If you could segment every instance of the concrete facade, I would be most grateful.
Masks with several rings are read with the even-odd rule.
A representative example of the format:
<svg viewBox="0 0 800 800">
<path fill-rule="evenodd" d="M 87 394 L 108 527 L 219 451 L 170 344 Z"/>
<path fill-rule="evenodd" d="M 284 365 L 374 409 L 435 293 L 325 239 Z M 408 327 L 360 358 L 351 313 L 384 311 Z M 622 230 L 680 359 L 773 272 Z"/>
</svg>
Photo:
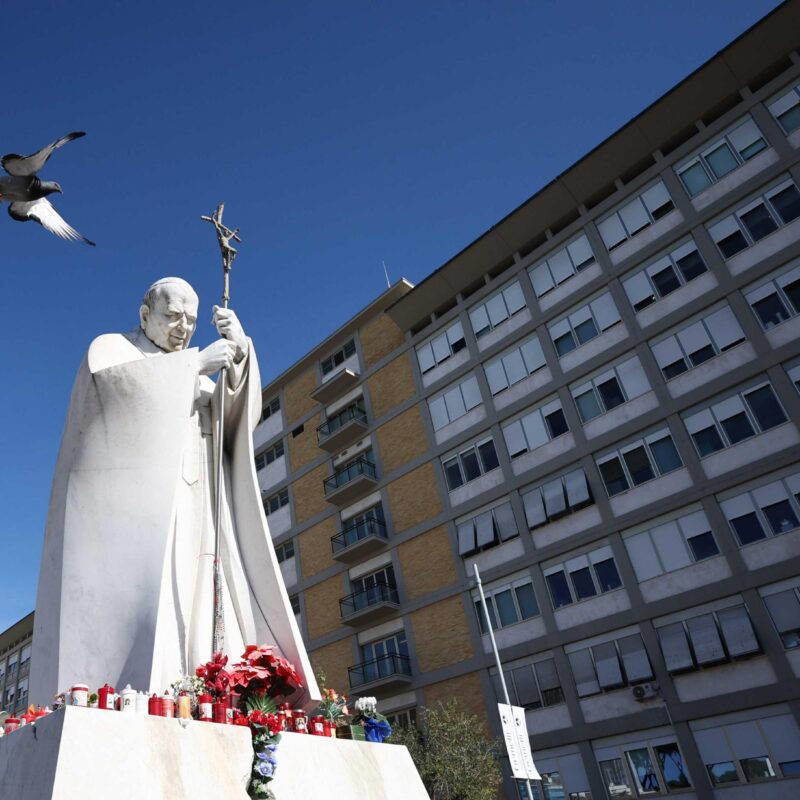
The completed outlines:
<svg viewBox="0 0 800 800">
<path fill-rule="evenodd" d="M 787 2 L 419 285 L 396 284 L 263 390 L 265 404 L 278 397 L 291 423 L 264 442 L 264 447 L 330 420 L 349 404 L 367 419 L 340 453 L 320 449 L 287 469 L 292 524 L 275 541 L 295 541 L 297 594 L 311 659 L 345 692 L 376 694 L 389 715 L 457 696 L 485 712 L 488 729 L 498 734 L 493 662 L 475 610 L 471 568 L 478 563 L 498 624 L 496 634 L 514 698 L 525 707 L 545 798 L 576 800 L 680 794 L 689 798 L 790 796 L 800 790 L 800 633 L 800 593 L 799 306 L 800 224 L 800 152 L 792 94 L 800 81 L 800 59 L 789 31 L 800 13 L 800 3 Z M 344 504 L 326 492 L 322 483 L 348 463 L 357 488 Z M 318 612 L 336 588 L 365 607 L 334 625 L 330 611 Z M 310 406 L 296 391 L 340 382 L 341 395 Z M 712 167 L 723 145 L 730 162 L 719 179 Z M 504 795 L 518 791 L 507 775 Z M 336 377 L 347 365 L 355 376 Z"/>
<path fill-rule="evenodd" d="M 28 707 L 28 680 L 32 647 L 33 623 L 34 614 L 31 613 L 0 634 L 0 717 L 23 711 Z"/>
</svg>

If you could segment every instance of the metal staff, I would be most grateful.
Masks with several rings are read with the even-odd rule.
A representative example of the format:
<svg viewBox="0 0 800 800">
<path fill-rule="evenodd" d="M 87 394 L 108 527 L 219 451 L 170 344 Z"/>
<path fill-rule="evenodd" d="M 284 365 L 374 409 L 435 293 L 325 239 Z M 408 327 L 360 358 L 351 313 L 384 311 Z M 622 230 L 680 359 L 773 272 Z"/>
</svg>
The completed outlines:
<svg viewBox="0 0 800 800">
<path fill-rule="evenodd" d="M 219 410 L 217 423 L 216 482 L 216 494 L 214 527 L 215 535 L 213 586 L 214 591 L 212 649 L 212 654 L 221 651 L 224 646 L 224 622 L 222 600 L 221 547 L 222 496 L 223 482 L 223 448 L 224 418 L 227 371 L 224 366 L 220 371 L 218 382 L 220 387 Z M 215 227 L 223 265 L 224 278 L 222 300 L 222 307 L 227 309 L 230 297 L 230 272 L 238 251 L 231 245 L 231 240 L 242 243 L 238 235 L 239 229 L 231 229 L 222 224 L 224 203 L 220 203 L 212 216 L 201 216 L 202 220 L 211 222 Z"/>
</svg>

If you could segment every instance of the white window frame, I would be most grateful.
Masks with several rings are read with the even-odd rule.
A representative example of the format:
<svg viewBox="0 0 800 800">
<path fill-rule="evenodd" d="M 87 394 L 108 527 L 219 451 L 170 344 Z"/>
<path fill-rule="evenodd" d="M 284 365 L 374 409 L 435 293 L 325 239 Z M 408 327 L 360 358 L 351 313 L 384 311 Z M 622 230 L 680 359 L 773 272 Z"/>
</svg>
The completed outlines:
<svg viewBox="0 0 800 800">
<path fill-rule="evenodd" d="M 681 619 L 654 625 L 667 669 L 672 674 L 713 668 L 721 664 L 734 662 L 738 659 L 762 654 L 763 650 L 755 626 L 744 602 L 738 602 L 719 608 L 692 613 L 687 609 L 687 615 Z M 753 638 L 758 649 L 743 653 L 731 653 L 731 645 L 728 641 L 724 625 L 720 620 L 720 614 L 725 614 L 736 609 L 743 610 L 749 622 Z M 665 652 L 660 631 L 678 625 L 682 626 L 691 666 L 682 666 L 670 667 L 668 653 Z M 702 655 L 696 646 L 701 634 L 696 634 L 697 638 L 693 638 L 690 625 L 691 621 L 711 617 L 715 626 L 716 640 L 720 643 L 722 648 L 720 656 L 716 658 L 709 657 L 701 660 Z M 714 647 L 714 642 L 709 642 L 710 647 Z"/>
<path fill-rule="evenodd" d="M 535 294 L 539 299 L 557 287 L 567 282 L 580 272 L 596 263 L 596 258 L 585 233 L 582 232 L 564 246 L 551 253 L 545 258 L 530 266 L 527 271 Z M 587 249 L 589 257 L 584 257 Z"/>
<path fill-rule="evenodd" d="M 711 222 L 706 225 L 707 230 L 724 261 L 734 257 L 778 230 L 794 221 L 794 220 L 785 223 L 770 199 L 790 186 L 798 189 L 797 185 L 791 177 L 783 177 L 759 194 L 752 196 L 745 202 L 731 212 Z M 741 219 L 742 215 L 763 204 L 776 226 L 775 230 L 756 240 Z M 742 235 L 747 245 L 727 257 L 718 243 L 737 231 Z"/>
<path fill-rule="evenodd" d="M 582 423 L 585 424 L 632 400 L 652 390 L 638 355 L 634 355 L 622 360 L 587 379 L 578 384 L 570 386 L 570 392 Z M 608 409 L 597 386 L 611 379 L 615 379 L 624 401 Z M 600 412 L 585 420 L 577 399 L 588 392 L 593 394 Z M 639 376 L 645 382 L 640 391 L 635 387 L 633 374 L 628 375 L 628 370 L 632 370 L 633 361 L 637 363 Z"/>
<path fill-rule="evenodd" d="M 704 312 L 702 316 L 695 316 L 683 322 L 667 334 L 651 341 L 649 345 L 665 381 L 669 381 L 706 363 L 726 351 L 746 341 L 746 336 L 733 310 L 727 303 L 723 302 Z M 740 335 L 726 343 L 720 336 L 720 331 L 725 323 L 721 321 L 727 316 L 726 324 L 732 320 Z M 715 354 L 695 365 L 690 356 L 710 345 Z M 704 343 L 702 348 L 689 350 L 688 340 L 695 331 L 699 334 Z M 665 370 L 682 360 L 685 368 L 680 372 L 668 377 Z"/>
<path fill-rule="evenodd" d="M 278 395 L 262 405 L 262 413 L 259 421 L 263 422 L 274 414 L 279 412 L 281 408 L 280 400 L 280 396 Z"/>
<path fill-rule="evenodd" d="M 320 360 L 320 369 L 323 376 L 330 374 L 338 367 L 350 358 L 357 354 L 357 350 L 354 338 L 350 338 L 348 341 L 324 358 Z M 331 361 L 331 367 L 326 371 L 324 366 L 327 361 Z M 335 360 L 340 353 L 343 359 L 337 364 Z M 352 352 L 347 351 L 352 347 Z"/>
<path fill-rule="evenodd" d="M 535 486 L 522 490 L 521 494 L 526 520 L 529 530 L 534 530 L 580 510 L 595 503 L 585 472 L 582 467 L 577 467 L 559 475 L 542 482 Z M 564 506 L 563 510 L 557 510 L 548 515 L 547 501 L 557 490 L 557 484 L 560 484 Z M 575 496 L 570 499 L 571 492 Z M 537 523 L 538 518 L 543 521 Z"/>
<path fill-rule="evenodd" d="M 658 179 L 644 189 L 626 200 L 597 222 L 598 231 L 608 251 L 612 251 L 663 217 L 676 207 L 666 186 L 661 179 Z M 638 226 L 632 222 L 634 214 L 645 223 Z M 667 202 L 658 202 L 665 197 Z M 621 234 L 621 238 L 615 238 Z"/>
<path fill-rule="evenodd" d="M 593 600 L 602 595 L 625 589 L 624 583 L 610 545 L 606 544 L 591 550 L 565 559 L 561 559 L 556 563 L 542 564 L 542 571 L 552 608 L 555 611 L 568 606 Z M 567 587 L 572 598 L 571 602 L 556 606 L 548 577 L 561 571 L 565 578 Z M 595 565 L 609 560 L 613 563 L 621 585 L 610 589 L 603 589 L 599 578 L 596 573 Z M 579 597 L 571 575 L 587 568 L 592 581 L 595 593 L 587 597 Z"/>
<path fill-rule="evenodd" d="M 772 115 L 783 131 L 787 136 L 800 128 L 800 124 L 789 131 L 780 119 L 785 113 L 800 105 L 800 81 L 766 103 L 767 107 Z"/>
<path fill-rule="evenodd" d="M 490 619 L 494 620 L 493 630 L 498 630 L 516 626 L 531 619 L 541 616 L 541 606 L 538 599 L 530 576 L 526 576 L 498 586 L 493 586 L 483 592 L 490 610 Z M 500 619 L 493 597 L 508 590 L 513 601 L 515 613 L 517 618 L 515 622 L 504 625 L 500 624 Z M 515 589 L 530 585 L 537 607 L 537 613 L 531 616 L 523 618 Z M 484 632 L 486 624 L 483 608 L 479 594 L 472 594 L 475 611 L 478 617 L 479 631 L 482 636 L 488 636 L 488 630 Z"/>
<path fill-rule="evenodd" d="M 521 283 L 519 279 L 515 279 L 479 303 L 469 309 L 470 323 L 476 339 L 487 334 L 509 319 L 527 308 Z"/>
<path fill-rule="evenodd" d="M 762 380 L 737 391 L 715 398 L 712 403 L 682 416 L 682 420 L 689 434 L 698 456 L 701 460 L 754 437 L 785 423 L 790 418 L 769 380 Z M 754 412 L 747 401 L 746 396 L 765 386 L 769 386 L 775 399 L 785 418 L 782 422 L 767 428 L 762 428 Z M 735 443 L 732 442 L 722 423 L 743 411 L 753 429 L 753 433 Z M 714 426 L 724 446 L 702 456 L 694 436 L 698 433 Z M 727 406 L 738 409 L 736 413 L 723 416 Z"/>
<path fill-rule="evenodd" d="M 441 462 L 448 491 L 451 492 L 466 485 L 490 472 L 500 468 L 499 459 L 497 456 L 497 448 L 491 435 L 479 439 L 468 446 L 460 448 L 456 453 L 452 453 L 441 458 Z M 480 471 L 479 475 L 468 481 L 464 479 L 465 475 L 461 462 L 461 457 L 472 451 L 474 451 Z M 498 465 L 490 470 L 484 472 L 484 466 L 480 454 L 479 447 L 489 442 L 492 443 L 495 453 L 495 457 L 498 458 Z M 457 463 L 461 474 L 462 482 L 458 487 L 450 488 L 447 479 L 447 464 L 454 461 Z"/>
<path fill-rule="evenodd" d="M 644 267 L 630 274 L 622 280 L 623 288 L 633 311 L 637 314 L 691 282 L 702 275 L 708 272 L 708 268 L 693 238 L 689 237 L 670 249 L 667 253 L 662 255 L 650 262 Z M 665 294 L 661 293 L 653 277 L 667 269 L 671 269 L 679 284 L 676 288 Z M 704 269 L 691 278 L 687 278 L 678 262 L 695 252 L 699 257 Z"/>
<path fill-rule="evenodd" d="M 556 351 L 556 355 L 560 359 L 598 337 L 615 325 L 621 323 L 620 314 L 612 295 L 609 291 L 605 291 L 587 303 L 575 309 L 570 313 L 549 324 L 548 331 Z M 577 338 L 576 329 L 590 320 L 594 323 L 595 334 L 582 342 Z M 568 334 L 571 336 L 574 346 L 561 355 L 558 351 L 557 341 Z M 599 314 L 605 303 L 610 303 L 610 308 L 604 310 L 603 315 Z M 608 318 L 605 324 L 600 320 L 608 312 Z"/>
<path fill-rule="evenodd" d="M 463 558 L 490 549 L 518 537 L 520 533 L 513 510 L 510 499 L 506 498 L 491 506 L 460 520 L 456 520 L 456 524 L 459 554 Z M 486 523 L 488 522 L 491 528 L 491 536 L 487 536 Z M 506 522 L 510 522 L 512 527 L 506 528 Z"/>
<path fill-rule="evenodd" d="M 282 508 L 289 504 L 289 492 L 287 487 L 265 498 L 263 503 L 266 517 Z M 272 499 L 277 499 L 277 505 L 275 509 L 270 509 Z"/>
<path fill-rule="evenodd" d="M 622 537 L 631 563 L 639 583 L 679 570 L 706 559 L 698 560 L 690 544 L 690 539 L 710 533 L 717 549 L 716 556 L 721 552 L 712 528 L 702 507 L 691 511 L 657 521 L 657 524 L 623 533 Z M 638 541 L 647 543 L 643 551 L 647 557 L 648 566 L 657 567 L 657 571 L 642 575 L 637 568 L 638 560 L 634 555 L 634 549 L 639 547 Z M 664 554 L 669 546 L 674 546 L 679 542 L 677 554 L 678 558 L 669 565 Z M 677 531 L 677 537 L 671 537 L 665 542 L 661 541 L 662 533 L 669 526 L 673 526 Z"/>
<path fill-rule="evenodd" d="M 513 460 L 546 444 L 554 439 L 569 433 L 569 426 L 559 397 L 555 396 L 547 399 L 533 409 L 529 410 L 519 417 L 503 424 L 502 430 L 509 456 Z M 554 437 L 551 432 L 547 422 L 547 417 L 559 411 L 562 415 L 566 426 L 566 430 Z M 519 439 L 525 443 L 525 449 L 519 451 L 511 444 Z M 543 432 L 545 437 L 544 441 L 537 441 L 534 437 L 534 433 Z"/>
<path fill-rule="evenodd" d="M 800 280 L 800 261 L 796 260 L 774 272 L 766 278 L 754 284 L 743 291 L 750 308 L 762 330 L 767 331 L 786 322 L 800 314 L 800 308 L 796 308 L 785 291 L 785 287 Z M 773 295 L 777 296 L 784 309 L 788 313 L 788 317 L 775 325 L 768 325 L 761 319 L 754 305 Z"/>
<path fill-rule="evenodd" d="M 754 119 L 748 114 L 735 122 L 722 134 L 716 137 L 675 166 L 674 170 L 689 196 L 694 198 L 764 150 L 769 149 L 769 144 Z M 723 146 L 728 148 L 730 154 L 736 162 L 736 166 L 721 176 L 717 176 L 708 160 L 708 156 Z M 709 182 L 708 185 L 695 194 L 692 193 L 683 176 L 690 169 L 699 164 Z M 748 140 L 742 138 L 745 125 L 755 129 L 755 138 Z M 742 154 L 760 142 L 762 146 L 747 155 Z"/>
<path fill-rule="evenodd" d="M 432 336 L 422 343 L 416 346 L 415 350 L 420 371 L 423 375 L 466 348 L 466 340 L 461 321 L 457 320 L 442 331 Z"/>
<path fill-rule="evenodd" d="M 740 548 L 752 546 L 792 531 L 800 530 L 800 524 L 784 531 L 774 532 L 764 509 L 776 504 L 787 501 L 796 519 L 800 522 L 800 472 L 776 479 L 761 483 L 734 495 L 718 500 L 722 512 L 727 522 L 734 540 Z M 751 513 L 755 515 L 765 536 L 745 544 L 741 543 L 732 521 Z"/>
<path fill-rule="evenodd" d="M 441 430 L 451 423 L 464 416 L 483 403 L 477 378 L 474 374 L 469 374 L 457 383 L 451 385 L 428 400 L 428 405 L 433 427 L 435 431 Z"/>
<path fill-rule="evenodd" d="M 611 451 L 607 451 L 594 459 L 608 496 L 615 497 L 645 484 L 662 476 L 685 466 L 680 453 L 668 427 L 664 427 L 650 434 L 628 442 Z M 651 468 L 654 474 L 652 478 L 637 484 L 633 482 L 630 470 L 625 460 L 624 455 L 635 450 L 642 446 L 650 463 Z M 651 449 L 651 445 L 665 438 L 670 439 L 681 463 L 672 470 L 662 473 L 655 457 Z M 622 467 L 624 475 L 628 484 L 628 488 L 617 492 L 612 495 L 608 494 L 608 489 L 602 477 L 601 465 L 609 462 L 616 458 Z"/>
<path fill-rule="evenodd" d="M 285 451 L 283 440 L 280 440 L 255 456 L 255 462 L 256 470 L 260 471 L 276 461 L 280 458 L 284 457 Z"/>
<path fill-rule="evenodd" d="M 538 336 L 534 334 L 483 365 L 490 391 L 494 397 L 543 368 L 547 366 L 546 360 Z M 524 376 L 521 369 L 511 370 L 514 363 L 524 367 Z M 494 386 L 501 386 L 495 392 Z"/>
</svg>

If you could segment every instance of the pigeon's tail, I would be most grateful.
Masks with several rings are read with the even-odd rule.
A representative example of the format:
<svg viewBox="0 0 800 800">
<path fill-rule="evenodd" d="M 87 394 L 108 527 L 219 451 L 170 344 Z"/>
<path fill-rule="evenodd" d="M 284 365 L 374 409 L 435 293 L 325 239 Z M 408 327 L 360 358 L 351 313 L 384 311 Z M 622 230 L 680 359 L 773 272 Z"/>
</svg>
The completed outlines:
<svg viewBox="0 0 800 800">
<path fill-rule="evenodd" d="M 52 144 L 53 149 L 56 149 L 69 142 L 82 137 L 86 135 L 86 133 L 82 131 L 76 131 L 68 134 L 62 137 Z"/>
</svg>

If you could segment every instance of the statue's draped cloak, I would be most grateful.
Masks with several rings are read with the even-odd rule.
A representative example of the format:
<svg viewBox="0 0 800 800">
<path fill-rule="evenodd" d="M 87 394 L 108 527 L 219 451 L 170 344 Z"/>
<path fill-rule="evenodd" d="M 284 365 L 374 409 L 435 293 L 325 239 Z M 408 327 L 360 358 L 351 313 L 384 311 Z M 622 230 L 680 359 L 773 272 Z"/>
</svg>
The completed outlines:
<svg viewBox="0 0 800 800">
<path fill-rule="evenodd" d="M 222 387 L 197 374 L 197 348 L 147 357 L 124 336 L 113 334 L 97 338 L 81 364 L 73 389 L 52 488 L 37 596 L 30 684 L 30 700 L 43 704 L 75 683 L 87 683 L 93 691 L 108 681 L 118 689 L 128 684 L 139 690 L 163 692 L 172 682 L 211 656 L 214 462 L 212 433 Z M 249 354 L 235 370 L 235 390 L 226 382 L 222 555 L 227 654 L 236 661 L 244 644 L 272 644 L 297 667 L 307 689 L 300 701 L 318 698 L 318 691 L 282 579 L 268 529 L 254 467 L 252 432 L 260 417 L 261 397 L 258 365 L 251 342 Z"/>
</svg>

